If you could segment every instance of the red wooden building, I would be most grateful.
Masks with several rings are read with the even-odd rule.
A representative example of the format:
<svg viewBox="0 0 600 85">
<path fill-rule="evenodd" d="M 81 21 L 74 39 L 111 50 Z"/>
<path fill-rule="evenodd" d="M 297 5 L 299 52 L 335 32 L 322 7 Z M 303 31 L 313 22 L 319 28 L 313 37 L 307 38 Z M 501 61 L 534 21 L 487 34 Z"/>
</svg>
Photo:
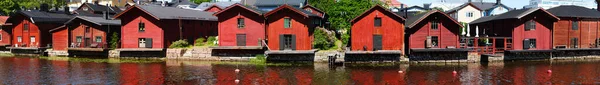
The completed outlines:
<svg viewBox="0 0 600 85">
<path fill-rule="evenodd" d="M 113 33 L 120 34 L 120 25 L 121 21 L 117 20 L 107 19 L 109 17 L 96 17 L 78 16 L 66 22 L 64 26 L 51 30 L 53 39 L 53 50 L 63 51 L 69 49 L 69 50 L 73 49 L 82 48 L 94 48 L 107 49 L 109 46 L 109 42 L 113 34 Z"/>
<path fill-rule="evenodd" d="M 267 19 L 267 24 L 266 28 L 267 32 L 268 46 L 271 50 L 311 50 L 312 48 L 313 35 L 313 31 L 317 25 L 313 24 L 315 20 L 316 21 L 321 21 L 323 17 L 314 14 L 305 10 L 285 4 L 278 7 L 271 11 L 264 14 Z"/>
<path fill-rule="evenodd" d="M 549 9 L 547 11 L 560 18 L 559 22 L 555 22 L 554 28 L 552 31 L 552 38 L 553 40 L 552 45 L 555 49 L 568 48 L 598 48 L 600 45 L 599 40 L 600 42 L 600 35 L 598 34 L 600 29 L 598 28 L 600 23 L 600 12 L 596 10 L 583 7 L 579 6 L 570 5 L 568 6 L 560 6 Z"/>
<path fill-rule="evenodd" d="M 196 39 L 202 37 L 217 36 L 217 28 L 218 24 L 217 21 L 217 17 L 213 16 L 213 12 L 208 12 L 183 9 L 169 7 L 155 6 L 151 6 L 135 5 L 114 16 L 116 18 L 120 19 L 122 24 L 121 44 L 121 48 L 151 48 L 160 49 L 167 48 L 173 42 L 179 40 L 185 39 L 192 43 Z"/>
<path fill-rule="evenodd" d="M 407 44 L 409 49 L 413 49 L 436 48 L 457 48 L 459 45 L 459 35 L 461 26 L 456 20 L 449 16 L 445 13 L 437 10 L 431 10 L 426 12 L 412 16 L 408 16 L 408 19 L 406 24 L 407 26 L 406 34 L 409 39 Z"/>
<path fill-rule="evenodd" d="M 9 26 L 11 26 L 11 24 L 6 24 L 6 20 L 10 17 L 8 16 L 0 16 L 0 46 L 10 46 L 11 44 L 11 29 L 9 29 Z"/>
<path fill-rule="evenodd" d="M 258 9 L 240 4 L 235 4 L 223 10 L 214 14 L 214 15 L 218 17 L 219 21 L 219 46 L 262 46 L 262 40 L 265 40 L 265 22 L 264 24 L 265 18 L 262 16 L 265 12 Z M 212 6 L 215 7 L 217 6 Z"/>
<path fill-rule="evenodd" d="M 371 51 L 378 50 L 399 50 L 404 51 L 404 25 L 405 19 L 402 17 L 388 10 L 384 7 L 376 5 L 362 13 L 362 14 L 351 20 L 352 25 L 351 36 L 351 50 L 355 51 L 362 50 L 366 51 L 367 50 Z"/>
<path fill-rule="evenodd" d="M 483 17 L 474 21 L 470 23 L 472 28 L 471 29 L 479 28 L 480 36 L 499 37 L 508 37 L 512 38 L 512 50 L 548 50 L 552 49 L 552 31 L 554 27 L 554 22 L 560 19 L 542 8 L 527 8 L 525 9 L 514 10 L 495 16 Z"/>
<path fill-rule="evenodd" d="M 52 38 L 49 30 L 56 28 L 60 26 L 67 21 L 73 17 L 67 14 L 69 13 L 57 13 L 45 11 L 20 11 L 15 14 L 11 15 L 11 17 L 6 21 L 14 26 L 10 26 L 12 34 L 11 36 L 13 46 L 18 47 L 45 47 L 50 45 L 52 41 Z"/>
</svg>

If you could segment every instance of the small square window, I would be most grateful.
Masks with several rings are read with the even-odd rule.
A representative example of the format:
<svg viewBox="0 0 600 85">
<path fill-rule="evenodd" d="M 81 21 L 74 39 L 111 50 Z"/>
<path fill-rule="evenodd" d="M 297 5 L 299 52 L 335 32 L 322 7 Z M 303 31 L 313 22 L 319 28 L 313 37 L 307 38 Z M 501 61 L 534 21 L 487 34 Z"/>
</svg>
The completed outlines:
<svg viewBox="0 0 600 85">
<path fill-rule="evenodd" d="M 23 26 L 23 30 L 26 31 L 30 30 L 29 29 L 29 24 L 27 23 L 26 22 Z"/>
<path fill-rule="evenodd" d="M 380 17 L 376 17 L 374 20 L 374 26 L 377 27 L 381 27 L 382 25 L 382 21 Z"/>
<path fill-rule="evenodd" d="M 431 20 L 431 28 L 432 30 L 436 30 L 439 29 L 439 25 L 438 21 L 433 20 L 432 22 Z"/>
<path fill-rule="evenodd" d="M 469 12 L 465 15 L 468 17 L 473 17 L 473 12 Z"/>
<path fill-rule="evenodd" d="M 30 42 L 36 42 L 36 40 L 35 36 L 30 36 Z"/>
<path fill-rule="evenodd" d="M 138 26 L 139 27 L 138 31 L 140 32 L 144 32 L 145 30 L 145 23 L 141 22 L 140 22 Z"/>
<path fill-rule="evenodd" d="M 244 28 L 245 26 L 245 22 L 244 18 L 238 18 L 238 24 L 237 22 L 238 28 Z"/>
<path fill-rule="evenodd" d="M 527 21 L 525 25 L 525 29 L 526 31 L 535 30 L 536 26 L 536 22 L 533 20 L 529 20 L 531 21 Z"/>
<path fill-rule="evenodd" d="M 431 42 L 432 47 L 438 47 L 439 45 L 439 41 L 438 43 L 439 39 L 438 41 L 438 36 L 431 36 L 431 38 L 432 44 Z"/>
<path fill-rule="evenodd" d="M 102 37 L 100 36 L 96 36 L 95 40 L 97 43 L 101 43 L 102 41 Z"/>
<path fill-rule="evenodd" d="M 284 28 L 290 28 L 292 23 L 291 24 L 291 19 L 289 18 L 284 18 Z"/>
<path fill-rule="evenodd" d="M 80 36 L 76 36 L 76 41 L 77 43 L 81 43 L 82 42 L 82 38 L 84 37 Z"/>
<path fill-rule="evenodd" d="M 22 36 L 17 36 L 17 42 L 22 42 Z"/>
<path fill-rule="evenodd" d="M 572 21 L 572 30 L 578 30 L 579 25 L 578 21 Z"/>
</svg>

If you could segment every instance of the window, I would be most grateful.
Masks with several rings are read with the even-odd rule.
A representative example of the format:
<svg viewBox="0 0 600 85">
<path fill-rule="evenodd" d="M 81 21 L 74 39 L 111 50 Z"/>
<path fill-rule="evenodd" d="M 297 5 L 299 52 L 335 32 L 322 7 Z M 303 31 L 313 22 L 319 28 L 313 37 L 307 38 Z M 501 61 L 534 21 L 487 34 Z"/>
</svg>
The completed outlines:
<svg viewBox="0 0 600 85">
<path fill-rule="evenodd" d="M 527 21 L 525 25 L 525 29 L 526 31 L 535 30 L 536 26 L 536 22 L 533 20 L 529 20 L 531 21 Z"/>
<path fill-rule="evenodd" d="M 572 38 L 570 44 L 571 44 L 570 48 L 578 48 L 578 38 Z"/>
<path fill-rule="evenodd" d="M 376 17 L 374 20 L 374 26 L 377 27 L 381 27 L 382 23 L 381 18 L 380 17 Z"/>
<path fill-rule="evenodd" d="M 138 31 L 139 29 L 139 32 L 144 32 L 145 30 L 145 23 L 141 22 L 140 22 L 138 26 L 139 27 Z"/>
<path fill-rule="evenodd" d="M 85 32 L 88 33 L 89 33 L 91 29 L 89 28 L 91 27 L 87 26 L 85 28 Z"/>
<path fill-rule="evenodd" d="M 245 27 L 245 23 L 244 18 L 238 18 L 238 23 L 237 21 L 238 28 L 244 28 Z"/>
<path fill-rule="evenodd" d="M 292 23 L 291 24 L 291 19 L 289 18 L 284 18 L 284 28 L 290 28 Z"/>
<path fill-rule="evenodd" d="M 313 24 L 317 26 L 320 26 L 321 24 L 321 20 L 319 19 L 313 19 Z"/>
<path fill-rule="evenodd" d="M 30 36 L 30 42 L 36 42 L 36 40 L 35 36 Z"/>
<path fill-rule="evenodd" d="M 430 23 L 431 26 L 432 31 L 433 30 L 437 30 L 439 28 L 439 24 L 438 21 L 433 20 L 432 22 L 431 20 L 431 25 Z"/>
<path fill-rule="evenodd" d="M 29 27 L 29 25 L 30 24 L 26 23 L 23 25 L 23 29 L 24 31 L 28 31 Z"/>
<path fill-rule="evenodd" d="M 308 8 L 308 9 L 305 10 L 312 13 L 312 9 Z"/>
<path fill-rule="evenodd" d="M 525 39 L 523 42 L 523 49 L 531 49 L 536 48 L 536 39 Z"/>
<path fill-rule="evenodd" d="M 0 32 L 0 41 L 2 41 L 2 34 Z"/>
<path fill-rule="evenodd" d="M 82 42 L 82 38 L 84 37 L 80 36 L 76 36 L 76 41 L 77 43 L 81 43 Z"/>
<path fill-rule="evenodd" d="M 432 47 L 438 47 L 439 45 L 438 46 L 439 41 L 438 43 L 439 39 L 438 41 L 438 36 L 431 36 L 431 40 L 432 42 L 431 43 Z"/>
<path fill-rule="evenodd" d="M 17 40 L 18 42 L 22 42 L 22 36 L 17 36 Z"/>
<path fill-rule="evenodd" d="M 467 12 L 466 16 L 469 17 L 473 17 L 473 12 Z"/>
<path fill-rule="evenodd" d="M 140 38 L 138 39 L 139 47 L 140 48 L 145 48 L 146 47 L 146 43 L 147 43 L 145 38 Z"/>
<path fill-rule="evenodd" d="M 100 36 L 96 36 L 95 40 L 97 43 L 101 43 L 102 41 L 102 37 Z"/>
<path fill-rule="evenodd" d="M 282 43 L 282 47 L 279 48 L 282 48 L 284 50 L 293 50 L 295 49 L 294 42 L 295 42 L 294 37 L 295 36 L 287 34 L 282 36 L 283 38 Z"/>
<path fill-rule="evenodd" d="M 579 27 L 578 23 L 579 25 L 578 21 L 572 21 L 572 30 L 578 30 L 578 25 Z"/>
<path fill-rule="evenodd" d="M 88 11 L 88 8 L 87 7 L 83 7 L 82 10 L 87 11 Z"/>
</svg>

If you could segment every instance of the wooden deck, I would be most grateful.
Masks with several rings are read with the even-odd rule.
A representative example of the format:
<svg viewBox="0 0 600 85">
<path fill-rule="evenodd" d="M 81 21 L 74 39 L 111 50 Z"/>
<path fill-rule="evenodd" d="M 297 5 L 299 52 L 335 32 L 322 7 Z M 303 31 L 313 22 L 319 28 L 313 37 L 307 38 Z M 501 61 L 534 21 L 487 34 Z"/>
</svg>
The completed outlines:
<svg viewBox="0 0 600 85">
<path fill-rule="evenodd" d="M 114 51 L 118 51 L 120 57 L 166 57 L 166 50 L 162 48 L 126 48 L 122 49 L 117 49 Z"/>
<path fill-rule="evenodd" d="M 33 56 L 43 56 L 47 55 L 46 53 L 46 49 L 49 49 L 46 47 L 7 47 L 5 48 L 10 49 L 11 53 L 15 54 L 16 55 Z"/>
<path fill-rule="evenodd" d="M 101 48 L 68 48 L 68 50 L 83 51 L 106 51 L 109 49 Z"/>
<path fill-rule="evenodd" d="M 217 47 L 210 47 L 212 50 L 212 56 L 227 57 L 255 57 L 256 55 L 260 55 L 264 54 L 266 49 L 262 49 L 265 47 L 259 46 L 219 46 Z"/>
</svg>

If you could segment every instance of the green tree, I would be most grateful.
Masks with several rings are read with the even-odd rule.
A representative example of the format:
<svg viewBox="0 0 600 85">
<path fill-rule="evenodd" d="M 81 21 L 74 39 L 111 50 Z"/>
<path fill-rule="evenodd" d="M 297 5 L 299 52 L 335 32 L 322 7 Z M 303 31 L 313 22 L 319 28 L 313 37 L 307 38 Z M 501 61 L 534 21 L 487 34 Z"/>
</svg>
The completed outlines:
<svg viewBox="0 0 600 85">
<path fill-rule="evenodd" d="M 119 42 L 119 38 L 118 33 L 114 32 L 113 31 L 111 38 L 110 43 L 109 41 L 110 45 L 110 49 L 114 49 L 118 48 Z"/>
<path fill-rule="evenodd" d="M 1 13 L 5 13 L 6 16 L 7 14 L 6 13 L 10 13 L 14 10 L 12 9 L 16 4 L 11 0 L 0 0 L 0 9 Z"/>
<path fill-rule="evenodd" d="M 383 3 L 378 0 L 326 0 L 309 0 L 309 4 L 316 7 L 327 13 L 328 19 L 328 21 L 331 23 L 329 29 L 338 30 L 343 30 L 350 31 L 351 25 L 350 21 L 375 5 L 378 4 L 385 6 Z M 346 33 L 341 35 L 342 36 L 343 44 L 347 45 L 348 44 L 349 36 L 347 31 Z"/>
<path fill-rule="evenodd" d="M 331 40 L 331 38 L 329 38 L 327 33 L 324 31 L 320 29 L 315 29 L 314 32 L 314 41 L 312 43 L 313 47 L 314 47 L 321 50 L 327 50 L 334 46 L 333 44 L 335 40 Z"/>
<path fill-rule="evenodd" d="M 203 2 L 211 2 L 213 0 L 190 0 L 194 3 L 199 4 Z"/>
<path fill-rule="evenodd" d="M 0 12 L 1 12 L 7 15 L 12 13 L 16 11 L 17 10 L 26 9 L 30 9 L 39 8 L 40 5 L 45 3 L 52 7 L 62 7 L 66 5 L 65 0 L 0 0 Z"/>
</svg>

